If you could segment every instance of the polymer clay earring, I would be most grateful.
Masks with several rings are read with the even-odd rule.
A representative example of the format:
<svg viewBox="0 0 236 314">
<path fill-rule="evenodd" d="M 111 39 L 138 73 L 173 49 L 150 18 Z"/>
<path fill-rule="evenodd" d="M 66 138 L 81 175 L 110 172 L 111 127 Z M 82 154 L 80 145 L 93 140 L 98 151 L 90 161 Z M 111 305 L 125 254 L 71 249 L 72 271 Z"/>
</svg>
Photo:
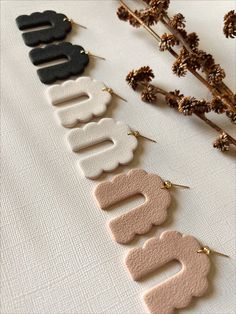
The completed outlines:
<svg viewBox="0 0 236 314">
<path fill-rule="evenodd" d="M 95 198 L 100 208 L 105 210 L 116 204 L 133 196 L 142 194 L 145 198 L 145 202 L 137 207 L 126 213 L 109 221 L 109 228 L 113 238 L 117 243 L 126 244 L 133 240 L 136 234 L 140 235 L 148 233 L 154 225 L 159 225 L 163 224 L 167 217 L 167 210 L 170 205 L 171 199 L 169 188 L 175 185 L 168 181 L 163 181 L 158 175 L 147 172 L 141 169 L 132 169 L 126 174 L 121 174 L 117 175 L 110 181 L 106 181 L 99 184 L 96 186 L 94 193 Z M 180 187 L 188 188 L 185 185 Z"/>
<path fill-rule="evenodd" d="M 54 85 L 48 88 L 46 92 L 47 98 L 50 104 L 54 106 L 64 104 L 70 100 L 74 100 L 74 104 L 69 106 L 64 106 L 63 108 L 56 111 L 56 114 L 60 123 L 65 127 L 71 127 L 75 126 L 79 122 L 88 122 L 94 117 L 102 116 L 105 113 L 113 95 L 115 95 L 124 100 L 126 100 L 114 93 L 112 89 L 108 88 L 101 82 L 93 79 L 89 77 L 81 77 L 75 80 L 69 80 L 59 85 Z M 78 99 L 82 96 L 88 96 L 88 99 L 82 100 Z"/>
<path fill-rule="evenodd" d="M 37 70 L 38 75 L 42 83 L 47 84 L 54 83 L 57 79 L 63 80 L 68 78 L 73 75 L 78 75 L 83 73 L 85 68 L 89 62 L 89 57 L 92 57 L 100 59 L 105 60 L 105 58 L 92 54 L 87 51 L 85 51 L 83 47 L 78 45 L 74 45 L 68 42 L 64 42 L 62 43 L 49 45 L 43 48 L 36 48 L 30 51 L 29 56 L 31 60 L 34 65 L 40 65 L 49 62 L 64 59 L 68 60 L 66 62 L 54 65 L 41 68 Z"/>
<path fill-rule="evenodd" d="M 31 60 L 34 65 L 40 65 L 47 62 L 58 60 L 64 58 L 68 60 L 66 62 L 54 65 L 41 68 L 36 71 L 39 77 L 41 82 L 45 84 L 49 84 L 53 83 L 57 80 L 63 80 L 68 78 L 73 75 L 83 74 L 85 68 L 89 62 L 89 56 L 85 52 L 84 48 L 78 45 L 74 45 L 68 42 L 64 42 L 55 45 L 53 44 L 49 45 L 44 48 L 36 48 L 30 51 L 29 56 Z"/>
<path fill-rule="evenodd" d="M 63 40 L 71 30 L 72 26 L 71 20 L 66 17 L 66 15 L 62 14 L 56 12 L 51 10 L 48 10 L 41 13 L 39 12 L 35 12 L 29 15 L 22 15 L 17 17 L 16 20 L 17 25 L 20 30 L 28 30 L 22 34 L 23 39 L 26 45 L 32 47 L 36 46 L 42 43 L 49 43 L 55 40 Z M 33 28 L 38 27 L 43 27 L 48 26 L 47 28 L 38 30 L 28 31 Z"/>
<path fill-rule="evenodd" d="M 132 161 L 134 154 L 133 153 L 137 146 L 138 142 L 136 138 L 126 135 L 130 132 L 130 128 L 124 123 L 120 121 L 116 121 L 111 118 L 105 118 L 97 122 L 91 122 L 87 124 L 82 128 L 73 129 L 69 134 L 67 138 L 70 147 L 72 151 L 76 152 L 88 147 L 90 147 L 108 140 L 113 142 L 112 146 L 102 150 L 95 154 L 79 160 L 79 166 L 86 178 L 94 179 L 98 177 L 104 172 L 109 172 L 115 170 L 120 164 L 125 165 Z"/>
<path fill-rule="evenodd" d="M 143 300 L 150 314 L 173 314 L 175 309 L 179 309 L 187 307 L 191 302 L 193 297 L 200 297 L 204 295 L 208 287 L 208 281 L 207 276 L 210 269 L 210 260 L 208 255 L 213 253 L 227 257 L 227 255 L 212 251 L 207 247 L 202 247 L 194 236 L 184 235 L 176 231 L 166 231 L 161 234 L 160 238 L 152 238 L 145 242 L 143 248 L 134 248 L 129 251 L 125 259 L 125 264 L 133 280 L 137 281 L 141 280 L 146 276 L 152 273 L 171 261 L 177 261 L 181 264 L 182 268 L 178 273 L 144 293 Z"/>
</svg>

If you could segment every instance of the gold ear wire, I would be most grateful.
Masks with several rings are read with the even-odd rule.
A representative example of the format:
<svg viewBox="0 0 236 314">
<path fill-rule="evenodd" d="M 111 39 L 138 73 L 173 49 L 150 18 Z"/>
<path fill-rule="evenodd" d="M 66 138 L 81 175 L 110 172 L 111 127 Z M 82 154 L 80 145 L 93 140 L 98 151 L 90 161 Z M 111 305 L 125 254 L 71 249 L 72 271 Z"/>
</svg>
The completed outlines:
<svg viewBox="0 0 236 314">
<path fill-rule="evenodd" d="M 86 29 L 88 28 L 84 26 L 80 24 L 79 24 L 71 19 L 67 17 L 63 19 L 63 21 L 67 21 L 71 23 L 71 25 L 76 25 L 84 29 Z"/>
<path fill-rule="evenodd" d="M 105 87 L 101 90 L 104 91 L 106 91 L 112 95 L 116 96 L 117 97 L 126 102 L 128 101 L 116 93 L 114 91 L 112 88 Z"/>
<path fill-rule="evenodd" d="M 214 254 L 225 257 L 229 258 L 230 256 L 227 255 L 216 251 L 212 250 L 207 246 L 205 246 L 203 247 L 196 252 L 199 253 L 203 253 L 209 256 L 209 255 Z"/>
<path fill-rule="evenodd" d="M 83 54 L 87 54 L 89 56 L 103 60 L 107 60 L 103 57 L 101 57 L 90 53 L 89 51 L 81 50 L 82 55 Z"/>
<path fill-rule="evenodd" d="M 160 188 L 165 189 L 169 189 L 173 187 L 178 187 L 186 189 L 190 189 L 190 187 L 188 186 L 177 184 L 171 182 L 171 181 L 168 180 L 164 182 L 163 187 Z"/>
<path fill-rule="evenodd" d="M 137 137 L 135 138 L 140 138 L 140 137 L 145 139 L 154 143 L 158 143 L 156 141 L 141 134 L 140 133 L 139 131 L 132 131 L 130 132 L 126 135 L 131 135 Z"/>
</svg>

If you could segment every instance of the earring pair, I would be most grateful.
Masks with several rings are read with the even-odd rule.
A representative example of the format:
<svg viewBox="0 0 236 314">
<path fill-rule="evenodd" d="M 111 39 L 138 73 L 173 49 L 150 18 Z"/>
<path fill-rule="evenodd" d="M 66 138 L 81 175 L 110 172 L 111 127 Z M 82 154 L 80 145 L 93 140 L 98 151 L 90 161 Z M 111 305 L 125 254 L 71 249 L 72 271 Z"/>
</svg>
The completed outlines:
<svg viewBox="0 0 236 314">
<path fill-rule="evenodd" d="M 202 246 L 196 238 L 192 236 L 182 234 L 176 231 L 165 231 L 159 237 L 151 238 L 144 243 L 143 247 L 135 248 L 129 250 L 125 258 L 125 265 L 131 277 L 135 281 L 140 281 L 157 270 L 172 261 L 178 261 L 182 267 L 181 271 L 165 281 L 154 286 L 143 295 L 143 300 L 150 314 L 155 314 L 159 313 L 168 314 L 174 313 L 175 309 L 185 308 L 189 305 L 193 297 L 200 297 L 204 295 L 208 287 L 208 280 L 207 276 L 210 270 L 211 265 L 209 255 L 214 254 L 229 257 L 227 255 L 211 250 L 206 246 Z M 136 235 L 140 235 L 148 233 L 154 225 L 161 225 L 167 219 L 167 210 L 171 201 L 171 196 L 169 190 L 174 187 L 190 188 L 189 187 L 162 180 L 158 175 L 149 173 L 141 169 L 133 169 L 126 174 L 120 174 L 116 176 L 110 181 L 106 181 L 98 184 L 94 191 L 94 195 L 99 207 L 105 210 L 116 204 L 137 194 L 142 194 L 145 198 L 145 202 L 126 213 L 110 221 L 109 226 L 113 239 L 117 242 L 122 244 L 126 244 L 132 241 Z"/>
<path fill-rule="evenodd" d="M 83 73 L 89 62 L 89 57 L 96 57 L 105 60 L 104 58 L 90 53 L 81 46 L 72 44 L 67 42 L 56 44 L 51 44 L 42 48 L 36 48 L 30 51 L 29 56 L 34 65 L 42 65 L 47 62 L 64 60 L 65 62 L 54 65 L 41 68 L 37 70 L 38 75 L 42 83 L 47 84 L 51 84 L 58 80 L 63 80 L 68 78 L 73 75 L 79 75 Z M 17 27 L 21 30 L 27 30 L 22 35 L 24 41 L 27 46 L 34 47 L 40 44 L 49 44 L 56 40 L 63 40 L 72 29 L 72 25 L 76 25 L 76 23 L 64 15 L 51 10 L 41 12 L 36 12 L 29 15 L 22 15 L 16 18 Z M 30 31 L 29 30 L 36 27 L 40 27 L 42 29 Z M 77 24 L 82 27 L 85 28 L 84 26 Z"/>
<path fill-rule="evenodd" d="M 62 126 L 69 128 L 74 127 L 79 123 L 87 123 L 83 128 L 75 128 L 69 132 L 67 139 L 70 149 L 75 152 L 79 152 L 83 149 L 107 141 L 112 141 L 112 146 L 105 149 L 95 154 L 79 160 L 79 166 L 83 173 L 87 178 L 94 179 L 99 177 L 103 171 L 113 171 L 120 165 L 128 164 L 133 159 L 134 151 L 137 147 L 139 137 L 148 138 L 136 131 L 132 131 L 128 125 L 123 122 L 117 121 L 111 118 L 104 118 L 97 122 L 89 122 L 95 117 L 100 117 L 104 115 L 113 97 L 118 97 L 125 101 L 123 97 L 117 95 L 112 89 L 107 87 L 104 83 L 93 79 L 89 77 L 81 77 L 75 80 L 69 80 L 59 85 L 53 85 L 46 90 L 47 99 L 51 105 L 60 107 L 56 111 L 56 116 Z M 89 97 L 81 102 L 80 97 L 85 95 Z M 73 104 L 69 103 L 73 100 Z"/>
</svg>

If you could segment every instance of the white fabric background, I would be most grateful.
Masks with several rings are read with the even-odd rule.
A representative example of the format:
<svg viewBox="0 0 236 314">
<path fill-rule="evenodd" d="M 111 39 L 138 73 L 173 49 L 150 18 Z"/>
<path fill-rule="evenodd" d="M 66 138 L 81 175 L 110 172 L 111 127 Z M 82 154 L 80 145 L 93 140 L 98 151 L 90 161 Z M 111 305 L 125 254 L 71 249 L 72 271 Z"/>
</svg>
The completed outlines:
<svg viewBox="0 0 236 314">
<path fill-rule="evenodd" d="M 142 103 L 139 96 L 126 85 L 124 79 L 129 70 L 144 65 L 150 65 L 155 71 L 157 84 L 168 90 L 178 88 L 186 94 L 198 97 L 208 97 L 209 93 L 190 74 L 180 80 L 171 73 L 172 57 L 165 53 L 159 53 L 156 42 L 143 30 L 136 30 L 116 17 L 117 1 L 92 1 L 6 1 L 1 3 L 2 69 L 2 190 L 1 235 L 2 253 L 1 286 L 2 313 L 82 313 L 145 313 L 141 298 L 141 293 L 179 270 L 174 263 L 141 283 L 133 282 L 124 268 L 123 259 L 129 248 L 143 244 L 145 240 L 167 229 L 177 230 L 196 236 L 202 243 L 230 255 L 231 259 L 216 256 L 212 257 L 212 271 L 209 277 L 211 283 L 207 296 L 195 301 L 180 313 L 225 314 L 235 313 L 235 190 L 235 153 L 221 154 L 212 148 L 211 144 L 217 134 L 199 120 L 179 115 L 160 102 L 159 107 Z M 191 190 L 178 190 L 172 192 L 173 202 L 169 211 L 169 220 L 162 226 L 154 229 L 148 235 L 139 237 L 131 245 L 123 246 L 113 243 L 105 224 L 109 219 L 139 203 L 140 199 L 133 200 L 109 212 L 102 212 L 94 202 L 92 192 L 97 182 L 113 176 L 113 174 L 105 175 L 98 181 L 92 181 L 82 177 L 77 167 L 78 155 L 68 149 L 65 139 L 68 130 L 57 124 L 52 108 L 45 99 L 46 86 L 40 83 L 36 73 L 36 67 L 32 65 L 28 57 L 29 47 L 25 46 L 14 20 L 19 15 L 48 9 L 54 9 L 87 26 L 89 30 L 75 29 L 66 39 L 106 58 L 106 61 L 92 60 L 85 74 L 103 81 L 127 99 L 128 103 L 114 99 L 106 115 L 126 122 L 135 129 L 158 140 L 158 144 L 141 141 L 133 162 L 128 167 L 120 167 L 115 174 L 137 167 L 159 174 L 164 178 L 191 186 Z M 182 12 L 186 16 L 188 31 L 197 31 L 201 39 L 201 47 L 214 54 L 216 59 L 227 72 L 226 82 L 233 89 L 236 84 L 235 40 L 227 40 L 222 33 L 222 21 L 224 13 L 235 8 L 235 1 L 172 1 L 170 13 Z M 212 117 L 235 136 L 234 127 L 221 116 Z M 136 3 L 128 1 L 131 6 Z"/>
</svg>

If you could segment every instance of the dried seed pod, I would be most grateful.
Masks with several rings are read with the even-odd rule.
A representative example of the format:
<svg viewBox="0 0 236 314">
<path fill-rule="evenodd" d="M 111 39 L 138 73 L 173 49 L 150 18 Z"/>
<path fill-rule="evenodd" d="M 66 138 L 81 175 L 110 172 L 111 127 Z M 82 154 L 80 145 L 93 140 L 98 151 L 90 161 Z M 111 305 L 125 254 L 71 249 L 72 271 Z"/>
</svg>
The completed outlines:
<svg viewBox="0 0 236 314">
<path fill-rule="evenodd" d="M 178 104 L 178 108 L 179 112 L 183 113 L 185 115 L 192 115 L 194 111 L 194 106 L 195 106 L 197 101 L 194 97 L 186 96 L 180 100 Z"/>
<path fill-rule="evenodd" d="M 229 117 L 232 123 L 236 124 L 236 114 L 231 111 L 227 110 L 226 113 L 227 117 Z"/>
<path fill-rule="evenodd" d="M 128 21 L 130 16 L 129 12 L 122 6 L 120 6 L 117 11 L 117 15 L 119 19 L 124 21 Z"/>
<path fill-rule="evenodd" d="M 236 37 L 236 12 L 235 14 L 234 10 L 230 10 L 224 17 L 224 26 L 223 31 L 226 37 L 229 38 L 229 37 L 232 38 Z"/>
<path fill-rule="evenodd" d="M 178 29 L 178 31 L 183 38 L 186 39 L 188 34 L 187 33 L 185 30 L 186 29 Z"/>
<path fill-rule="evenodd" d="M 222 81 L 225 77 L 225 72 L 221 67 L 219 64 L 214 64 L 210 69 L 208 76 L 208 82 L 212 85 L 218 84 L 222 82 Z"/>
<path fill-rule="evenodd" d="M 148 5 L 156 10 L 161 11 L 165 11 L 169 8 L 170 0 L 150 0 L 148 4 Z M 146 0 L 145 2 L 147 3 Z"/>
<path fill-rule="evenodd" d="M 211 106 L 211 110 L 212 110 L 218 114 L 220 114 L 224 113 L 227 108 L 226 106 L 220 98 L 221 97 L 216 97 L 212 99 L 210 106 Z"/>
<path fill-rule="evenodd" d="M 167 50 L 176 45 L 179 43 L 178 40 L 176 40 L 175 36 L 171 34 L 164 33 L 161 37 L 161 42 L 160 40 L 159 47 L 161 51 L 163 51 Z"/>
<path fill-rule="evenodd" d="M 204 114 L 209 112 L 211 111 L 210 104 L 210 103 L 203 99 L 204 100 L 197 100 L 193 106 L 193 109 L 192 109 L 194 113 Z"/>
<path fill-rule="evenodd" d="M 190 47 L 193 49 L 197 47 L 198 47 L 199 43 L 199 39 L 198 35 L 194 32 L 193 32 L 189 34 L 188 34 L 186 39 Z"/>
<path fill-rule="evenodd" d="M 130 14 L 129 15 L 129 21 L 130 25 L 136 28 L 139 28 L 141 25 L 137 19 L 135 18 Z M 141 18 L 140 13 L 137 9 L 136 11 L 135 9 L 134 14 L 140 18 Z"/>
<path fill-rule="evenodd" d="M 189 54 L 189 56 L 186 60 L 188 67 L 195 70 L 199 70 L 201 67 L 201 65 L 198 55 L 194 54 Z"/>
<path fill-rule="evenodd" d="M 230 141 L 227 134 L 223 132 L 215 141 L 213 144 L 213 147 L 218 149 L 223 152 L 228 151 L 229 151 L 230 143 Z"/>
<path fill-rule="evenodd" d="M 143 90 L 141 94 L 141 99 L 145 102 L 151 103 L 155 102 L 157 98 L 156 93 L 156 88 L 152 85 L 147 85 Z"/>
<path fill-rule="evenodd" d="M 152 69 L 148 66 L 144 66 L 142 67 L 137 70 L 137 74 L 139 81 L 148 82 L 153 81 L 151 80 L 155 77 Z"/>
<path fill-rule="evenodd" d="M 125 21 L 129 21 L 129 22 L 132 26 L 137 28 L 141 26 L 141 25 L 127 10 L 122 6 L 120 6 L 117 11 L 117 15 L 119 19 Z M 136 10 L 134 13 L 138 16 L 139 16 L 139 11 Z"/>
<path fill-rule="evenodd" d="M 137 76 L 137 72 L 135 70 L 131 70 L 133 71 L 130 71 L 126 77 L 126 80 L 129 86 L 134 90 L 136 90 L 136 89 L 138 85 Z"/>
<path fill-rule="evenodd" d="M 143 82 L 143 83 L 147 83 L 151 81 L 154 77 L 154 74 L 152 70 L 149 66 L 145 66 L 135 70 L 130 71 L 126 78 L 127 83 L 135 90 L 138 86 L 138 83 Z"/>
<path fill-rule="evenodd" d="M 139 11 L 139 14 L 141 19 L 147 26 L 151 26 L 156 24 L 160 19 L 161 15 L 161 13 L 154 8 L 150 7 L 152 8 L 146 9 L 148 10 L 143 10 Z"/>
<path fill-rule="evenodd" d="M 178 109 L 179 105 L 178 103 L 184 96 L 185 95 L 181 94 L 179 90 L 174 90 L 176 91 L 169 92 L 166 96 L 166 101 L 168 105 L 172 108 Z"/>
<path fill-rule="evenodd" d="M 187 65 L 186 61 L 182 61 L 182 58 L 180 57 L 178 58 L 177 58 L 172 67 L 172 69 L 173 73 L 180 77 L 184 77 L 187 73 Z"/>
<path fill-rule="evenodd" d="M 179 13 L 175 15 L 171 18 L 169 23 L 171 27 L 172 27 L 178 30 L 183 29 L 185 26 L 185 17 L 180 13 Z"/>
<path fill-rule="evenodd" d="M 195 53 L 195 50 L 193 53 L 189 53 L 185 48 L 182 48 L 179 53 L 179 59 L 183 62 L 181 63 L 186 63 L 187 67 L 196 70 L 201 68 L 201 65 L 199 57 L 197 53 Z"/>
<path fill-rule="evenodd" d="M 195 49 L 193 50 L 196 55 L 198 55 L 198 58 L 203 70 L 208 72 L 210 69 L 215 63 L 215 61 L 212 55 L 207 53 L 206 52 L 202 50 Z"/>
</svg>

